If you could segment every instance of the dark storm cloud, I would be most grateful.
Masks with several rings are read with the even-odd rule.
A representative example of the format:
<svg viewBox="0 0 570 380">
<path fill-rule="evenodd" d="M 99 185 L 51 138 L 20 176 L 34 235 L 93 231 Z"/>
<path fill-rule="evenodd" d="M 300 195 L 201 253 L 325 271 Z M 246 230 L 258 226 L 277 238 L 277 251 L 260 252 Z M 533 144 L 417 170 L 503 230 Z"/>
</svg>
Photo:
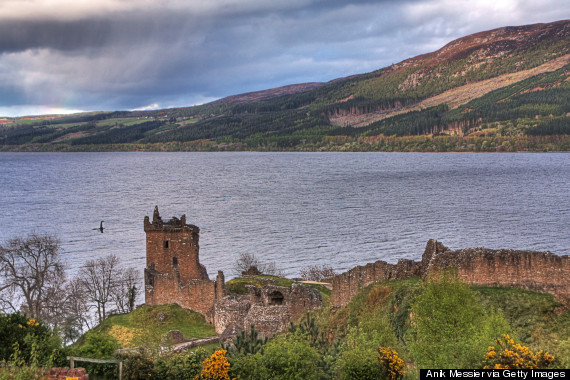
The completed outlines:
<svg viewBox="0 0 570 380">
<path fill-rule="evenodd" d="M 540 7 L 533 2 L 518 0 L 472 2 L 467 0 L 389 1 L 292 0 L 285 2 L 258 0 L 213 0 L 208 2 L 176 0 L 157 2 L 150 0 L 101 0 L 97 2 L 61 0 L 30 0 L 0 4 L 0 115 L 10 111 L 9 106 L 47 105 L 55 108 L 90 109 L 126 109 L 153 105 L 163 107 L 189 105 L 233 94 L 306 81 L 325 81 L 347 75 L 371 71 L 412 56 L 434 50 L 453 39 L 469 33 L 506 25 L 553 21 L 570 13 L 570 6 L 563 0 L 545 0 Z"/>
</svg>

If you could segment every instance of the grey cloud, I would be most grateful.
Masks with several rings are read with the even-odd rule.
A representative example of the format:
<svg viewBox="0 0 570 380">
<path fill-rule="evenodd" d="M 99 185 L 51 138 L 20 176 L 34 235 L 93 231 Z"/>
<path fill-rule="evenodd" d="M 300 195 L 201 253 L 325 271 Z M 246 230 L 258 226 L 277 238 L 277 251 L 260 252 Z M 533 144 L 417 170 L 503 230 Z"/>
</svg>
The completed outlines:
<svg viewBox="0 0 570 380">
<path fill-rule="evenodd" d="M 512 0 L 521 14 L 476 14 L 484 11 L 466 0 L 388 1 L 293 0 L 286 2 L 273 2 L 262 0 L 231 0 L 204 2 L 168 1 L 159 3 L 169 5 L 159 8 L 155 2 L 142 0 L 119 3 L 107 0 L 117 6 L 108 14 L 97 13 L 92 17 L 78 11 L 68 18 L 46 16 L 0 19 L 0 69 L 9 75 L 0 75 L 0 105 L 19 104 L 67 104 L 72 108 L 95 109 L 129 109 L 157 103 L 161 106 L 176 105 L 189 105 L 202 100 L 305 81 L 324 81 L 347 75 L 371 71 L 419 54 L 429 52 L 462 35 L 504 25 L 502 22 L 522 24 L 539 21 L 540 11 L 529 2 Z M 544 0 L 550 5 L 569 15 L 570 7 L 563 0 Z M 545 9 L 545 14 L 552 18 L 552 12 Z"/>
</svg>

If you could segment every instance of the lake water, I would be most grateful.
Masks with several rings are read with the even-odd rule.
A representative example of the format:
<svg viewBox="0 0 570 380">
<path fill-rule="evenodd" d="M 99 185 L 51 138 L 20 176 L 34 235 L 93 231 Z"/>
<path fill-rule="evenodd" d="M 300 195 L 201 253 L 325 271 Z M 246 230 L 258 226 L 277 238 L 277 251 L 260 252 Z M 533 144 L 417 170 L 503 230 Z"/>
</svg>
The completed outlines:
<svg viewBox="0 0 570 380">
<path fill-rule="evenodd" d="M 479 246 L 550 251 L 560 255 L 570 254 L 570 154 L 475 154 L 365 153 L 16 153 L 1 153 L 0 158 L 0 207 L 1 213 L 0 242 L 32 232 L 56 233 L 60 239 L 69 271 L 74 272 L 90 259 L 116 253 L 128 266 L 145 267 L 145 237 L 142 220 L 157 204 L 164 220 L 186 214 L 188 222 L 200 226 L 200 259 L 213 279 L 218 269 L 224 270 L 227 278 L 234 277 L 233 264 L 240 253 L 253 253 L 264 261 L 273 261 L 287 276 L 298 276 L 300 269 L 309 265 L 326 264 L 341 272 L 358 265 L 382 259 L 394 263 L 400 258 L 419 260 L 428 239 L 435 238 L 453 249 Z M 97 232 L 100 220 L 104 220 L 105 233 Z"/>
</svg>

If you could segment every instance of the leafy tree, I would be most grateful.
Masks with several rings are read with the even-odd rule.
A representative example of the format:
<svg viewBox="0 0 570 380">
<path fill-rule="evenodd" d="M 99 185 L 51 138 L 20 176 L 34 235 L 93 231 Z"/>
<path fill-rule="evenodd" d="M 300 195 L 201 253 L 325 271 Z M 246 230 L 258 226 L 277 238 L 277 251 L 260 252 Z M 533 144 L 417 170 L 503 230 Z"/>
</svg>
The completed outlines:
<svg viewBox="0 0 570 380">
<path fill-rule="evenodd" d="M 318 348 L 324 348 L 327 344 L 325 334 L 318 325 L 314 316 L 310 313 L 306 313 L 303 317 L 298 325 L 291 323 L 289 331 L 293 333 L 297 332 L 307 337 L 309 342 L 313 347 Z"/>
<path fill-rule="evenodd" d="M 253 324 L 250 327 L 249 333 L 242 331 L 237 335 L 233 341 L 233 345 L 229 345 L 228 347 L 222 346 L 232 355 L 242 355 L 255 354 L 258 352 L 263 352 L 263 347 L 267 342 L 268 338 L 262 339 L 258 338 L 258 333 Z"/>
<path fill-rule="evenodd" d="M 76 355 L 86 357 L 104 359 L 109 359 L 114 357 L 116 351 L 119 347 L 117 340 L 105 333 L 99 333 L 91 331 L 85 335 L 85 343 L 79 347 L 75 352 Z"/>
</svg>

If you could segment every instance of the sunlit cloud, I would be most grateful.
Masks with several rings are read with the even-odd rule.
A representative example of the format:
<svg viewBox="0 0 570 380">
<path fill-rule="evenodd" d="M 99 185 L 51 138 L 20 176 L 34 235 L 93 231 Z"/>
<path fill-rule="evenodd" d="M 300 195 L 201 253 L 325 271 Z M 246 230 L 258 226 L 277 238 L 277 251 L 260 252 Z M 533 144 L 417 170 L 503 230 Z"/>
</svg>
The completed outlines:
<svg viewBox="0 0 570 380">
<path fill-rule="evenodd" d="M 0 106 L 0 115 L 7 117 L 29 116 L 50 115 L 63 115 L 84 112 L 84 110 L 80 109 L 65 108 L 45 106 L 20 105 L 7 106 L 9 107 Z"/>
</svg>

